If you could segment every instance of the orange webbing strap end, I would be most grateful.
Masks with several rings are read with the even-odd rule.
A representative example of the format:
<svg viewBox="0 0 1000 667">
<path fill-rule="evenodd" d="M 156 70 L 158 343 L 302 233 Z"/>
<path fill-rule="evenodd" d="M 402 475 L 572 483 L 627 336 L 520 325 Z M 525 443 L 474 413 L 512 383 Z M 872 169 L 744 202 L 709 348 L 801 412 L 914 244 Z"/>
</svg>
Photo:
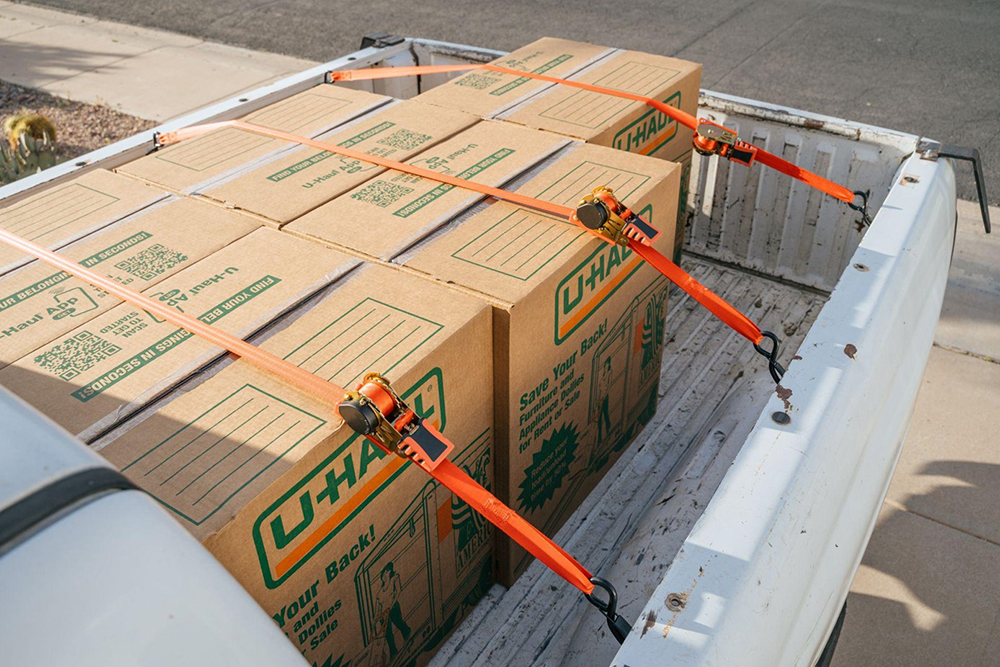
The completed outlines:
<svg viewBox="0 0 1000 667">
<path fill-rule="evenodd" d="M 638 241 L 630 240 L 629 247 L 666 277 L 715 315 L 727 325 L 752 343 L 756 352 L 767 358 L 769 371 L 775 383 L 780 383 L 785 371 L 778 361 L 780 341 L 774 333 L 762 330 L 752 321 L 733 306 L 703 285 L 694 278 L 655 249 Z M 770 350 L 762 344 L 765 339 L 772 341 Z"/>
<path fill-rule="evenodd" d="M 445 459 L 430 474 L 440 483 L 462 499 L 545 565 L 584 594 L 588 602 L 596 607 L 605 617 L 610 631 L 619 643 L 623 643 L 631 629 L 631 624 L 617 612 L 618 601 L 616 588 L 605 579 L 594 576 L 569 554 L 535 527 L 485 489 L 449 460 Z M 605 593 L 607 600 L 594 594 L 597 588 L 601 588 Z"/>
<path fill-rule="evenodd" d="M 763 338 L 761 329 L 733 306 L 699 282 L 693 277 L 652 247 L 635 241 L 629 241 L 629 247 L 666 277 L 742 336 L 754 344 L 759 344 Z"/>
<path fill-rule="evenodd" d="M 503 503 L 454 464 L 446 458 L 430 474 L 439 482 L 557 574 L 586 595 L 592 594 L 595 587 L 591 581 L 592 575 L 575 559 L 512 509 Z"/>
<path fill-rule="evenodd" d="M 804 183 L 848 204 L 852 204 L 858 195 L 854 192 L 843 186 L 802 168 L 788 161 L 762 149 L 757 148 L 756 157 L 759 162 L 788 176 Z"/>
<path fill-rule="evenodd" d="M 73 261 L 6 230 L 0 229 L 0 242 L 33 256 L 89 284 L 190 332 L 246 360 L 336 407 L 344 395 L 344 389 L 218 328 L 214 327 L 164 304 L 132 290 Z"/>
</svg>

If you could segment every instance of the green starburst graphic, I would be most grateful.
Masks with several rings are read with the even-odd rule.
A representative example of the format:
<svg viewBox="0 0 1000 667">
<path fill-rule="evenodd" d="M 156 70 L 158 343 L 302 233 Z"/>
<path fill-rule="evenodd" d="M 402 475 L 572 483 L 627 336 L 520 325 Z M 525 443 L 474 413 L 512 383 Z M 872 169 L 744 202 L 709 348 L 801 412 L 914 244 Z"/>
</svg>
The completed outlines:
<svg viewBox="0 0 1000 667">
<path fill-rule="evenodd" d="M 540 450 L 533 455 L 532 462 L 525 470 L 525 478 L 519 485 L 521 490 L 518 500 L 520 510 L 533 511 L 541 508 L 546 502 L 554 497 L 556 491 L 561 487 L 569 472 L 571 463 L 575 460 L 579 434 L 575 424 L 564 424 L 552 432 L 549 438 L 543 440 Z"/>
</svg>

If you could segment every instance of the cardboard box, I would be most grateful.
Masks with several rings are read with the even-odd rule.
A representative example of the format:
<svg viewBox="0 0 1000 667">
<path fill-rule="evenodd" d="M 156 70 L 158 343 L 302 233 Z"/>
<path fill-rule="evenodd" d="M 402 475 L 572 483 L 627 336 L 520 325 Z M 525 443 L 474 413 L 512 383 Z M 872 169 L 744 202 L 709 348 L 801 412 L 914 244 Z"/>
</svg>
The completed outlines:
<svg viewBox="0 0 1000 667">
<path fill-rule="evenodd" d="M 382 167 L 311 147 L 302 147 L 258 162 L 196 193 L 210 201 L 256 217 L 266 224 L 278 227 L 312 210 L 384 171 Z M 462 112 L 431 107 L 410 101 L 392 103 L 317 138 L 354 150 L 401 162 L 475 124 L 479 118 Z"/>
<path fill-rule="evenodd" d="M 133 420 L 125 432 L 112 434 L 100 453 L 170 509 L 240 581 L 314 665 L 426 664 L 433 650 L 491 585 L 492 526 L 417 467 L 382 451 L 344 426 L 335 431 L 330 407 L 244 362 L 236 361 L 191 390 L 173 394 L 156 411 Z M 441 428 L 457 446 L 450 458 L 486 487 L 492 486 L 491 317 L 485 304 L 389 268 L 368 265 L 344 278 L 278 333 L 261 343 L 263 348 L 343 385 L 353 385 L 363 373 L 375 368 L 386 375 L 414 409 Z"/>
<path fill-rule="evenodd" d="M 493 116 L 532 128 L 546 130 L 598 145 L 679 162 L 691 153 L 693 131 L 643 103 L 562 85 L 552 85 L 526 100 Z M 696 115 L 702 69 L 700 64 L 668 57 L 617 49 L 567 79 L 653 98 L 691 114 Z"/>
<path fill-rule="evenodd" d="M 106 226 L 167 196 L 165 192 L 144 185 L 102 169 L 94 169 L 65 182 L 48 187 L 37 193 L 0 206 L 0 227 L 50 249 L 55 250 Z M 33 259 L 5 245 L 0 245 L 0 275 L 26 264 Z"/>
<path fill-rule="evenodd" d="M 447 108 L 458 109 L 485 118 L 490 118 L 554 85 L 539 80 L 502 73 L 480 70 L 461 75 L 414 98 L 418 101 Z M 563 39 L 545 37 L 492 62 L 498 66 L 561 78 L 566 78 L 613 52 L 614 49 Z"/>
<path fill-rule="evenodd" d="M 118 172 L 181 194 L 204 188 L 233 170 L 278 151 L 294 150 L 300 145 L 233 128 L 224 128 L 159 150 L 142 158 L 118 167 Z M 318 135 L 388 102 L 388 97 L 326 84 L 321 84 L 247 115 L 243 120 L 267 127 L 309 137 Z"/>
<path fill-rule="evenodd" d="M 221 355 L 222 350 L 173 325 L 128 304 L 121 304 L 1 370 L 0 383 L 86 442 Z M 238 336 L 247 337 L 356 265 L 358 260 L 262 227 L 203 260 L 145 290 L 145 294 Z"/>
<path fill-rule="evenodd" d="M 369 258 L 387 260 L 429 234 L 484 197 L 472 191 L 396 171 L 387 171 L 285 226 L 285 231 Z M 527 170 L 570 142 L 564 138 L 504 123 L 480 122 L 469 129 L 411 158 L 407 163 L 485 184 L 499 186 Z"/>
<path fill-rule="evenodd" d="M 61 250 L 61 254 L 136 291 L 144 291 L 253 231 L 259 225 L 242 216 L 186 199 L 168 198 Z M 38 259 L 0 279 L 0 369 L 75 329 L 121 303 L 119 299 Z"/>
<path fill-rule="evenodd" d="M 490 87 L 476 93 L 469 91 L 477 77 L 502 76 L 486 72 L 473 72 L 418 96 L 419 100 L 445 107 L 479 112 L 484 118 L 499 119 L 563 135 L 590 143 L 678 162 L 683 166 L 674 245 L 676 250 L 674 259 L 678 262 L 685 226 L 685 211 L 691 164 L 693 131 L 642 103 L 557 84 L 538 84 L 514 104 L 486 102 L 497 99 Z M 549 75 L 654 98 L 693 115 L 697 113 L 702 68 L 700 64 L 669 57 L 619 49 L 606 49 L 576 42 L 543 38 L 511 54 L 542 52 L 549 56 L 556 42 L 566 53 L 583 52 L 589 46 L 595 54 L 584 66 L 559 74 L 548 71 Z M 502 65 L 509 57 L 497 60 Z"/>
<path fill-rule="evenodd" d="M 494 304 L 495 429 L 497 436 L 496 494 L 548 535 L 552 535 L 593 488 L 653 413 L 656 407 L 668 282 L 629 249 L 602 242 L 569 222 L 502 202 L 491 204 L 409 251 L 397 260 L 408 269 Z M 578 143 L 518 188 L 518 192 L 570 206 L 599 184 L 613 187 L 618 197 L 662 229 L 654 247 L 668 256 L 671 252 L 680 167 L 674 163 Z M 500 582 L 510 586 L 531 560 L 526 552 L 503 537 L 498 543 Z"/>
</svg>

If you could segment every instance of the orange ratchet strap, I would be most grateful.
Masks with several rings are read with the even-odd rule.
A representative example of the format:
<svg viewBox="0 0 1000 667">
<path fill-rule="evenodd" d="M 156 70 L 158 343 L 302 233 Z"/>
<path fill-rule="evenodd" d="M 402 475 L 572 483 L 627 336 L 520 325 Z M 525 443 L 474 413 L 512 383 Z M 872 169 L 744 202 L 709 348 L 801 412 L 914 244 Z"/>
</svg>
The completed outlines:
<svg viewBox="0 0 1000 667">
<path fill-rule="evenodd" d="M 754 345 L 755 350 L 767 359 L 772 378 L 779 383 L 784 371 L 777 361 L 779 354 L 779 341 L 775 334 L 762 330 L 744 315 L 648 244 L 659 234 L 656 229 L 621 204 L 608 188 L 598 188 L 581 202 L 576 209 L 442 173 L 344 147 L 339 145 L 237 120 L 194 126 L 170 132 L 154 134 L 154 150 L 219 129 L 233 128 L 293 143 L 298 143 L 474 192 L 563 218 L 608 242 L 629 247 L 675 284 Z M 760 346 L 765 338 L 772 341 L 771 350 Z M 617 225 L 616 229 L 602 229 L 606 225 Z M 587 217 L 587 222 L 577 216 L 582 213 Z"/>
<path fill-rule="evenodd" d="M 357 81 L 478 70 L 485 70 L 552 83 L 644 103 L 695 132 L 693 140 L 695 150 L 704 155 L 718 155 L 749 167 L 755 159 L 767 166 L 804 183 L 848 204 L 852 209 L 861 212 L 866 224 L 871 224 L 867 212 L 867 192 L 854 191 L 798 166 L 774 154 L 738 138 L 736 132 L 706 119 L 701 119 L 655 99 L 623 91 L 531 72 L 522 71 L 491 64 L 459 64 L 374 68 L 328 72 L 328 82 Z M 860 197 L 861 204 L 853 203 Z"/>
<path fill-rule="evenodd" d="M 613 635 L 622 643 L 632 626 L 617 613 L 617 592 L 609 582 L 593 575 L 565 551 L 446 458 L 454 446 L 440 432 L 409 409 L 379 374 L 368 374 L 355 391 L 349 392 L 339 386 L 239 338 L 126 287 L 73 261 L 6 230 L 0 229 L 0 242 L 34 257 L 192 333 L 285 380 L 300 390 L 329 404 L 351 428 L 385 450 L 411 460 L 581 592 L 606 618 Z M 609 597 L 606 601 L 594 595 L 595 587 L 603 588 Z"/>
</svg>

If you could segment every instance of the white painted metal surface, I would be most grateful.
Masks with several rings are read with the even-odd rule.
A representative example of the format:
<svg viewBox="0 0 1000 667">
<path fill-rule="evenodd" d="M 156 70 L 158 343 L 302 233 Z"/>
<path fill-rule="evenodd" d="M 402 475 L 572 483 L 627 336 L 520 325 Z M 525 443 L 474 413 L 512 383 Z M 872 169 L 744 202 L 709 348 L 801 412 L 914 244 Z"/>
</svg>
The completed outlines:
<svg viewBox="0 0 1000 667">
<path fill-rule="evenodd" d="M 955 211 L 954 173 L 947 162 L 929 162 L 914 156 L 904 162 L 878 216 L 804 342 L 782 383 L 791 393 L 787 407 L 777 395 L 769 401 L 725 479 L 645 607 L 633 632 L 613 661 L 618 665 L 811 665 L 816 660 L 838 614 L 868 540 L 899 455 L 941 307 L 953 242 Z M 792 422 L 782 427 L 771 420 L 772 413 L 789 414 Z M 668 608 L 672 594 L 685 599 L 681 610 Z"/>
<path fill-rule="evenodd" d="M 207 667 L 258 665 L 302 667 L 307 663 L 268 616 L 213 557 L 155 501 L 138 491 L 113 491 L 81 501 L 0 550 L 0 665 L 69 665 L 103 667 L 147 665 Z M 0 390 L 0 509 L 68 474 L 107 463 L 21 401 Z"/>
</svg>

